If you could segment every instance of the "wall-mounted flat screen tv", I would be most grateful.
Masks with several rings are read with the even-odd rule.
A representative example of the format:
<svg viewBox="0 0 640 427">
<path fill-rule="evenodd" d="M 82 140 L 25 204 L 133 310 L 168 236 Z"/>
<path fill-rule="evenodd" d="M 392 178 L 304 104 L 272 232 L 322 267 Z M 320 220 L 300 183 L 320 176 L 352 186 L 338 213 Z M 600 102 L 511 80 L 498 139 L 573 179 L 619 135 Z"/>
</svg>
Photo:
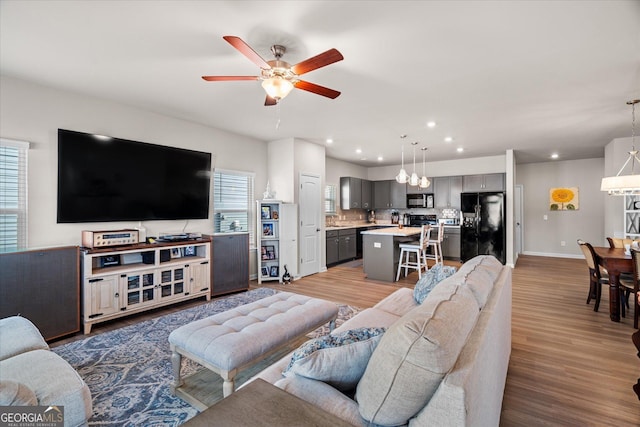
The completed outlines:
<svg viewBox="0 0 640 427">
<path fill-rule="evenodd" d="M 211 154 L 197 151 L 59 129 L 58 134 L 58 164 L 57 223 L 70 223 L 128 221 L 208 219 L 209 209 L 211 169 Z"/>
</svg>

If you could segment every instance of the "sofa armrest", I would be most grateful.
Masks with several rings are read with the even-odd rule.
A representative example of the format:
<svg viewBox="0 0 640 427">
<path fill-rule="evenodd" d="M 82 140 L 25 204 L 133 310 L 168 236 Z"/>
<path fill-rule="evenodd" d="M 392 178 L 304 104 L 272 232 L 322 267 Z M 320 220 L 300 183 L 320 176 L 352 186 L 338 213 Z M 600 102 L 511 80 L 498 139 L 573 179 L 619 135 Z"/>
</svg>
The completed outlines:
<svg viewBox="0 0 640 427">
<path fill-rule="evenodd" d="M 285 378 L 276 382 L 275 385 L 283 390 L 300 398 L 348 422 L 353 425 L 365 427 L 369 424 L 360 416 L 357 403 L 341 392 L 326 383 L 298 376 L 294 376 Z"/>
<path fill-rule="evenodd" d="M 2 344 L 0 347 L 0 361 L 4 360 L 25 352 L 42 349 L 43 350 L 50 350 L 48 345 L 35 325 L 26 318 L 18 316 L 13 316 L 6 318 L 0 319 L 0 341 Z"/>
</svg>

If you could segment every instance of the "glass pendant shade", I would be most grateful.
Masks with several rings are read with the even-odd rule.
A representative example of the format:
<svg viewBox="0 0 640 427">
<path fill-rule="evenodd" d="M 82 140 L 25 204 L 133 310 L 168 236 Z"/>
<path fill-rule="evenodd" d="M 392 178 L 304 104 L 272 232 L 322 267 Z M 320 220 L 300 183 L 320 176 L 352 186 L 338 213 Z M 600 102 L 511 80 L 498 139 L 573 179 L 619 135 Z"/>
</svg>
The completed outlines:
<svg viewBox="0 0 640 427">
<path fill-rule="evenodd" d="M 398 183 L 403 184 L 407 183 L 409 179 L 409 176 L 403 167 L 400 171 L 396 178 L 395 178 Z"/>
<path fill-rule="evenodd" d="M 626 104 L 632 106 L 632 149 L 629 153 L 629 157 L 615 176 L 607 177 L 602 178 L 601 185 L 601 191 L 605 191 L 610 195 L 616 195 L 620 196 L 629 195 L 640 195 L 640 174 L 634 174 L 634 166 L 637 161 L 640 165 L 640 160 L 638 157 L 638 152 L 635 148 L 635 104 L 640 103 L 640 99 L 629 101 Z M 631 161 L 631 175 L 621 175 L 625 168 Z"/>
<path fill-rule="evenodd" d="M 429 179 L 425 176 L 422 176 L 418 184 L 419 188 L 427 188 L 429 187 L 431 183 Z"/>
<path fill-rule="evenodd" d="M 285 79 L 281 77 L 272 77 L 262 81 L 262 87 L 270 97 L 275 99 L 280 100 L 284 98 L 290 93 L 294 86 L 290 81 Z"/>
<path fill-rule="evenodd" d="M 409 185 L 413 186 L 417 186 L 419 183 L 419 178 L 415 171 L 413 172 L 410 177 L 409 182 L 408 180 Z"/>
</svg>

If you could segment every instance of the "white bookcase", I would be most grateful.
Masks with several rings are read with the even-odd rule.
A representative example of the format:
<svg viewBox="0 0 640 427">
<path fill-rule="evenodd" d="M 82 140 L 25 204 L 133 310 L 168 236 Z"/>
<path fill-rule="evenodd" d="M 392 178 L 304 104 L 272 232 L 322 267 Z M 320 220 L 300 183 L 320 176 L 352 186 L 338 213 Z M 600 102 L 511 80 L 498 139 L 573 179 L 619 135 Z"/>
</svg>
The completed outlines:
<svg viewBox="0 0 640 427">
<path fill-rule="evenodd" d="M 286 203 L 276 200 L 258 200 L 256 209 L 257 225 L 256 231 L 258 252 L 257 257 L 257 271 L 259 284 L 265 281 L 277 281 L 282 282 L 282 276 L 285 271 L 285 265 L 293 280 L 297 275 L 298 268 L 297 215 L 297 205 Z"/>
<path fill-rule="evenodd" d="M 83 248 L 82 253 L 83 321 L 85 334 L 89 334 L 93 324 L 189 299 L 205 296 L 210 301 L 211 275 L 210 265 L 211 255 L 211 239 L 204 238 L 200 240 L 176 243 L 137 244 L 113 248 L 90 249 Z"/>
</svg>

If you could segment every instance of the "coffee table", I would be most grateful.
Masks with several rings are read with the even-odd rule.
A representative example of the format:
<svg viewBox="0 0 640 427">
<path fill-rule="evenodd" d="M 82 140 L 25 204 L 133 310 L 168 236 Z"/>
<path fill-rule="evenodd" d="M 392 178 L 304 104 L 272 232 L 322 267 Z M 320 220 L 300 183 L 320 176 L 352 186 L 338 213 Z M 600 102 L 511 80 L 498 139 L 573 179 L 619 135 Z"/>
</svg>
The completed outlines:
<svg viewBox="0 0 640 427">
<path fill-rule="evenodd" d="M 238 390 L 183 424 L 187 427 L 209 427 L 213 426 L 228 427 L 253 427 L 261 425 L 277 426 L 281 427 L 306 425 L 322 427 L 346 427 L 352 425 L 345 421 L 261 379 L 255 379 Z"/>
</svg>

